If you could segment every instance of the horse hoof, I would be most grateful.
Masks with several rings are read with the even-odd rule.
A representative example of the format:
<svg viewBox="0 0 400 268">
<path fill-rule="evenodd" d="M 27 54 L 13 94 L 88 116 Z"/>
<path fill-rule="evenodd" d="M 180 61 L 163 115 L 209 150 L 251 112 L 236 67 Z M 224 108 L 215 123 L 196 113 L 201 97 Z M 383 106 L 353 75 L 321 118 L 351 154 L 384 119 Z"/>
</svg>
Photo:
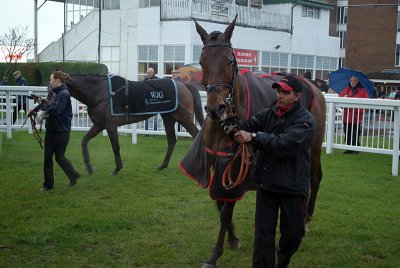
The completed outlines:
<svg viewBox="0 0 400 268">
<path fill-rule="evenodd" d="M 206 263 L 204 263 L 202 267 L 203 268 L 217 268 L 217 266 L 215 265 L 210 264 Z"/>
<path fill-rule="evenodd" d="M 231 249 L 240 249 L 241 247 L 241 243 L 239 239 L 232 241 L 228 241 L 228 244 Z"/>
<path fill-rule="evenodd" d="M 119 171 L 115 170 L 109 175 L 114 176 L 116 176 L 117 175 Z"/>
<path fill-rule="evenodd" d="M 166 166 L 162 165 L 160 166 L 155 170 L 160 171 L 166 168 Z"/>
</svg>

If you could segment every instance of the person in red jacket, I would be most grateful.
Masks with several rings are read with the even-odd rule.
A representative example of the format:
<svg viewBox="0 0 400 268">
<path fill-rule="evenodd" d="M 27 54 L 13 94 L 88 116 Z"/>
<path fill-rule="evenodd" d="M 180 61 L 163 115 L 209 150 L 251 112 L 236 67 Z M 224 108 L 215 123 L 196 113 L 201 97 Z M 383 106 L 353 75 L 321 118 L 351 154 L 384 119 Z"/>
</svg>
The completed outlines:
<svg viewBox="0 0 400 268">
<path fill-rule="evenodd" d="M 347 145 L 360 146 L 360 141 L 361 125 L 363 118 L 364 109 L 352 108 L 344 108 L 343 113 L 343 118 L 345 137 Z M 359 81 L 358 77 L 352 76 L 350 79 L 349 85 L 340 92 L 339 97 L 360 98 L 367 98 L 369 97 L 366 89 L 362 85 Z M 343 154 L 358 154 L 358 151 L 346 150 Z"/>
</svg>

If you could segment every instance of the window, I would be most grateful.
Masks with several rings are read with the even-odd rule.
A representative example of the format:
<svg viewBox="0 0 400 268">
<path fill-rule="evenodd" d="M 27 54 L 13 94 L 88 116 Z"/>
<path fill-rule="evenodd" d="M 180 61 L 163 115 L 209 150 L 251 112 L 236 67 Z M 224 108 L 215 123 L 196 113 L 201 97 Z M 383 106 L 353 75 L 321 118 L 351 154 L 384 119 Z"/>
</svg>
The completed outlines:
<svg viewBox="0 0 400 268">
<path fill-rule="evenodd" d="M 110 46 L 112 47 L 101 47 L 101 62 L 107 66 L 108 68 L 109 73 L 115 74 L 119 74 L 119 54 L 120 48 L 115 46 Z"/>
<path fill-rule="evenodd" d="M 119 9 L 120 7 L 120 0 L 103 0 L 103 9 L 106 10 L 110 10 Z"/>
<path fill-rule="evenodd" d="M 314 65 L 314 56 L 305 55 L 297 54 L 292 54 L 291 59 L 291 67 L 290 72 L 297 75 L 302 76 L 307 72 L 309 72 L 313 73 Z"/>
<path fill-rule="evenodd" d="M 339 6 L 338 8 L 337 6 L 337 23 L 340 24 L 345 24 L 347 23 L 348 7 L 343 6 Z"/>
<path fill-rule="evenodd" d="M 201 54 L 202 50 L 202 46 L 195 46 L 197 45 L 193 46 L 193 54 L 192 61 L 195 62 L 199 62 L 199 61 Z"/>
<path fill-rule="evenodd" d="M 158 46 L 138 46 L 138 79 L 139 81 L 143 80 L 146 74 L 147 69 L 151 67 L 155 69 L 155 74 L 158 74 Z"/>
<path fill-rule="evenodd" d="M 400 65 L 400 58 L 399 60 L 400 56 L 400 46 L 398 43 L 396 46 L 396 54 L 395 65 L 398 66 Z"/>
<path fill-rule="evenodd" d="M 248 6 L 248 0 L 235 0 L 235 4 L 241 6 Z"/>
<path fill-rule="evenodd" d="M 306 6 L 302 6 L 302 15 L 303 17 L 307 17 L 319 19 L 320 17 L 320 8 L 318 7 L 310 6 L 304 5 Z"/>
<path fill-rule="evenodd" d="M 319 78 L 324 80 L 328 80 L 328 76 L 330 72 L 337 70 L 337 66 L 338 60 L 337 58 L 329 57 L 325 57 L 317 56 L 316 59 L 316 67 L 315 78 Z"/>
<path fill-rule="evenodd" d="M 397 31 L 400 32 L 400 11 L 398 11 L 397 24 Z"/>
<path fill-rule="evenodd" d="M 185 55 L 185 47 L 183 46 L 164 46 L 164 72 L 166 75 L 170 75 L 172 70 L 177 69 L 183 66 L 184 65 Z"/>
<path fill-rule="evenodd" d="M 140 8 L 151 7 L 160 6 L 161 4 L 160 5 L 161 0 L 140 0 L 140 4 L 139 6 Z"/>
<path fill-rule="evenodd" d="M 288 68 L 288 55 L 290 55 L 286 53 L 270 52 L 263 51 L 261 57 L 261 71 L 268 73 L 275 72 L 287 72 Z"/>
<path fill-rule="evenodd" d="M 338 32 L 340 39 L 340 48 L 345 48 L 346 46 L 346 42 L 347 32 L 345 31 L 340 31 Z"/>
</svg>

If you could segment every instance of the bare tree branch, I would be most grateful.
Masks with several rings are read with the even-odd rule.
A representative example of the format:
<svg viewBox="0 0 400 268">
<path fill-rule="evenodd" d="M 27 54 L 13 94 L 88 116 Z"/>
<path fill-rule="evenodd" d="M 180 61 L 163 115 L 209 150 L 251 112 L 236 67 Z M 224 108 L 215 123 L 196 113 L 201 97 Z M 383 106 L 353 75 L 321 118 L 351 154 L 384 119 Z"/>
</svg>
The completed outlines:
<svg viewBox="0 0 400 268">
<path fill-rule="evenodd" d="M 21 60 L 23 56 L 27 54 L 34 49 L 34 38 L 29 38 L 29 33 L 28 26 L 25 27 L 21 26 L 11 27 L 8 32 L 0 36 L 0 48 L 6 62 L 6 67 L 3 76 L 8 76 L 15 68 L 17 62 Z"/>
</svg>

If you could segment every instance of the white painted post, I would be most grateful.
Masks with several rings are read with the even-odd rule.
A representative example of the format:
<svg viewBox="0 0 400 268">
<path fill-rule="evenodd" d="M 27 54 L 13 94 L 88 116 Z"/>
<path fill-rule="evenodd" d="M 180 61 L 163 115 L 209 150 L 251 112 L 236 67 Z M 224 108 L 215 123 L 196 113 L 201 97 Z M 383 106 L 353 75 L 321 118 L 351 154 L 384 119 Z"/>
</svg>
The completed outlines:
<svg viewBox="0 0 400 268">
<path fill-rule="evenodd" d="M 393 146 L 392 165 L 392 175 L 394 176 L 398 176 L 399 158 L 399 154 L 400 134 L 400 106 L 395 106 L 394 109 L 394 129 Z"/>
<path fill-rule="evenodd" d="M 131 140 L 132 144 L 137 144 L 137 127 L 136 123 L 135 123 L 131 125 L 131 130 L 132 138 Z"/>
<path fill-rule="evenodd" d="M 12 120 L 11 103 L 10 94 L 10 90 L 7 90 L 6 93 L 6 114 L 7 132 L 7 137 L 8 139 L 12 139 L 12 132 L 11 128 Z"/>
<path fill-rule="evenodd" d="M 326 131 L 327 135 L 326 146 L 326 153 L 328 154 L 332 154 L 333 152 L 333 141 L 335 125 L 336 109 L 335 103 L 331 102 L 329 103 L 328 104 L 328 108 L 327 123 L 327 127 Z"/>
</svg>

